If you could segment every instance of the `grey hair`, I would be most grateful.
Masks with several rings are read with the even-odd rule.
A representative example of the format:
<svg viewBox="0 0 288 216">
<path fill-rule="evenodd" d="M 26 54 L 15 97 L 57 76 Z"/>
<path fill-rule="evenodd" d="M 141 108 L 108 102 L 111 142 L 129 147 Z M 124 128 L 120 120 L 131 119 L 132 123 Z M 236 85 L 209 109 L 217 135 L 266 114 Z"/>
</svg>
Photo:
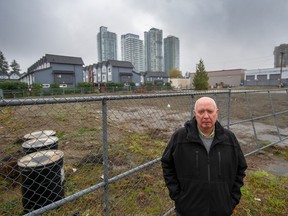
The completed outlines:
<svg viewBox="0 0 288 216">
<path fill-rule="evenodd" d="M 202 97 L 196 100 L 194 107 L 194 111 L 195 111 L 199 101 L 204 100 L 208 100 L 212 102 L 213 106 L 217 109 L 218 109 L 217 105 L 215 101 L 215 100 L 210 97 L 204 97 L 206 96 Z"/>
</svg>

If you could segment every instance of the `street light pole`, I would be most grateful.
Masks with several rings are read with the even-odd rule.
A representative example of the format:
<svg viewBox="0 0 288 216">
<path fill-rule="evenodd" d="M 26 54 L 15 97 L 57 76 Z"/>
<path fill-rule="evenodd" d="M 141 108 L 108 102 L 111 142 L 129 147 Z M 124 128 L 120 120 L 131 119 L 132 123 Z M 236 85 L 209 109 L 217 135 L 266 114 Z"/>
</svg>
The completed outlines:
<svg viewBox="0 0 288 216">
<path fill-rule="evenodd" d="M 281 59 L 280 64 L 280 81 L 279 86 L 281 89 L 282 85 L 282 74 L 283 60 L 284 52 L 282 51 L 280 52 L 281 56 L 281 57 L 280 61 Z"/>
</svg>

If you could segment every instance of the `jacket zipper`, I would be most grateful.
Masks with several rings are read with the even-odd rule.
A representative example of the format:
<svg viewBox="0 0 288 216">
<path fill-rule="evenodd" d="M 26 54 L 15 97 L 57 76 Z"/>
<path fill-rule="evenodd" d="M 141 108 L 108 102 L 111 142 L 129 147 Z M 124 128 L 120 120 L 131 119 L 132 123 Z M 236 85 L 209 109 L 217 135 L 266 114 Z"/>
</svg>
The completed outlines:
<svg viewBox="0 0 288 216">
<path fill-rule="evenodd" d="M 195 161 L 196 165 L 196 176 L 200 175 L 199 174 L 199 152 L 197 151 L 195 152 L 196 154 L 195 160 L 197 161 Z"/>
<path fill-rule="evenodd" d="M 220 177 L 222 172 L 221 167 L 221 152 L 218 152 L 218 159 L 219 171 L 219 175 Z"/>
<path fill-rule="evenodd" d="M 198 165 L 199 161 L 199 153 L 200 152 L 196 151 L 196 168 L 198 171 L 199 163 Z"/>
<path fill-rule="evenodd" d="M 208 163 L 208 181 L 210 184 L 210 159 L 208 154 L 207 165 Z"/>
</svg>

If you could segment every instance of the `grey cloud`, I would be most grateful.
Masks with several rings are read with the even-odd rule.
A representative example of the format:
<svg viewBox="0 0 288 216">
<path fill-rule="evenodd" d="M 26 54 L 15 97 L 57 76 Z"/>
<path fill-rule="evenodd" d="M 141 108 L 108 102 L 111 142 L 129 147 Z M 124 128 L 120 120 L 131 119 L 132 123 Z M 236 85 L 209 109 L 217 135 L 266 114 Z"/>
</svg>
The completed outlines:
<svg viewBox="0 0 288 216">
<path fill-rule="evenodd" d="M 248 68 L 261 67 L 273 67 L 273 49 L 281 43 L 287 43 L 288 30 L 285 24 L 288 8 L 288 1 L 282 0 L 273 1 L 269 0 L 243 0 L 239 1 L 223 0 L 147 0 L 143 1 L 127 0 L 105 0 L 101 1 L 87 0 L 80 1 L 74 0 L 49 0 L 31 0 L 27 1 L 9 0 L 10 1 L 0 0 L 0 24 L 1 28 L 0 41 L 0 49 L 9 61 L 15 58 L 20 64 L 23 71 L 46 53 L 81 56 L 86 64 L 91 64 L 97 62 L 97 51 L 96 36 L 101 25 L 107 26 L 109 31 L 115 32 L 118 36 L 120 44 L 120 35 L 129 32 L 139 34 L 142 39 L 144 31 L 148 31 L 150 27 L 162 28 L 164 37 L 168 35 L 173 35 L 179 37 L 180 41 L 181 68 L 183 72 L 194 69 L 199 59 L 203 58 L 207 69 L 213 70 L 238 67 Z M 146 22 L 140 23 L 146 18 Z"/>
</svg>

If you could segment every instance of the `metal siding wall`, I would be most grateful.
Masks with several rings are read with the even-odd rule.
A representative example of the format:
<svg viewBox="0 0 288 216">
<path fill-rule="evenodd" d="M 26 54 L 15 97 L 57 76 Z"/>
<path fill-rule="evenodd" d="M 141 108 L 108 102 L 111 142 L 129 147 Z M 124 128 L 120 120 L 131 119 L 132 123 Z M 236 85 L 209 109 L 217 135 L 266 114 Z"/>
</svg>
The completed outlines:
<svg viewBox="0 0 288 216">
<path fill-rule="evenodd" d="M 34 72 L 35 81 L 33 82 L 37 83 L 41 83 L 45 84 L 48 83 L 46 84 L 54 83 L 54 74 L 52 72 L 52 68 L 47 68 L 49 69 L 45 69 L 40 71 Z"/>
</svg>

